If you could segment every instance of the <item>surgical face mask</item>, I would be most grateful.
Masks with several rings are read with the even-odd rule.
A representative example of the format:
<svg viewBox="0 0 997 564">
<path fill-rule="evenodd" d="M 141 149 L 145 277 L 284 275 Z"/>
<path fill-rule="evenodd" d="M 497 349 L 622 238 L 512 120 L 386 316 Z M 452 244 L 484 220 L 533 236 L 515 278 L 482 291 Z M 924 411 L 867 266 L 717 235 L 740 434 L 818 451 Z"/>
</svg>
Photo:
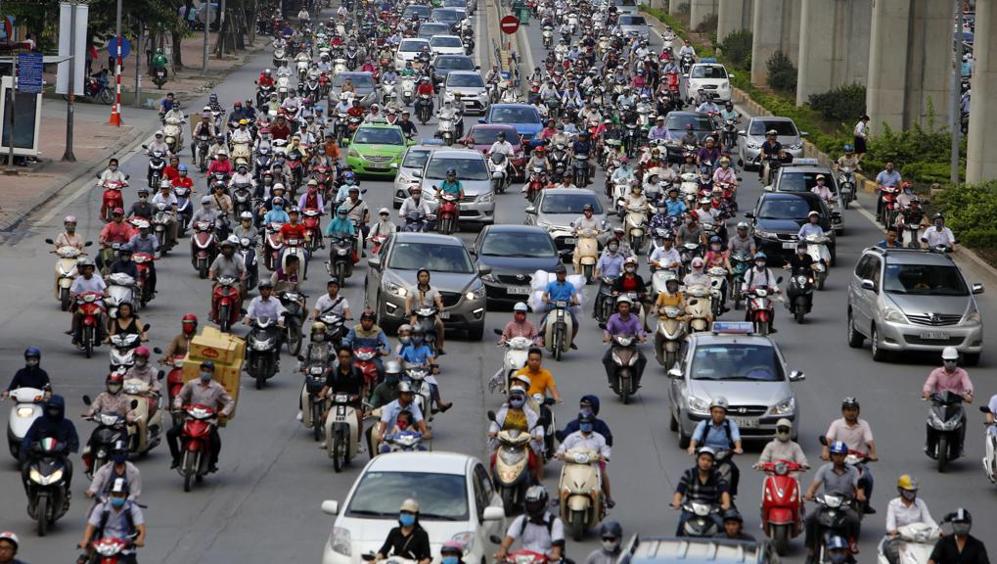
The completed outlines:
<svg viewBox="0 0 997 564">
<path fill-rule="evenodd" d="M 593 429 L 593 424 L 591 423 L 581 423 L 579 426 L 579 430 L 583 433 L 591 433 Z"/>
<path fill-rule="evenodd" d="M 207 371 L 201 371 L 199 377 L 201 382 L 204 383 L 210 382 L 212 378 L 212 373 Z"/>
<path fill-rule="evenodd" d="M 54 409 L 48 409 L 50 410 L 46 410 L 46 415 L 50 418 L 58 418 L 61 414 L 60 410 Z"/>
<path fill-rule="evenodd" d="M 459 556 L 448 555 L 441 558 L 441 564 L 459 564 Z"/>
<path fill-rule="evenodd" d="M 914 490 L 904 490 L 899 491 L 902 498 L 908 501 L 912 501 L 916 498 L 917 492 Z"/>
<path fill-rule="evenodd" d="M 609 540 L 605 539 L 601 543 L 604 551 L 609 552 L 614 552 L 618 549 L 619 545 L 619 540 Z"/>
<path fill-rule="evenodd" d="M 387 374 L 385 378 L 385 382 L 390 386 L 398 385 L 399 379 L 398 374 Z"/>
<path fill-rule="evenodd" d="M 521 396 L 517 396 L 509 399 L 509 406 L 517 409 L 523 406 L 525 402 L 525 398 L 519 397 Z"/>
<path fill-rule="evenodd" d="M 594 415 L 593 411 L 591 407 L 584 406 L 580 408 L 580 413 L 586 416 L 592 416 Z"/>
<path fill-rule="evenodd" d="M 127 498 L 113 497 L 110 499 L 112 506 L 115 508 L 121 508 L 125 505 L 126 499 Z"/>
<path fill-rule="evenodd" d="M 325 339 L 325 334 L 323 333 L 317 333 L 313 335 L 311 340 L 314 342 L 323 342 Z"/>
<path fill-rule="evenodd" d="M 414 514 L 404 512 L 399 515 L 399 522 L 402 526 L 409 527 L 415 525 L 416 518 Z"/>
<path fill-rule="evenodd" d="M 755 263 L 756 268 L 760 270 L 764 269 L 766 265 L 766 263 L 760 261 Z"/>
<path fill-rule="evenodd" d="M 143 367 L 148 364 L 146 363 L 149 361 L 145 358 L 141 357 L 137 357 L 136 356 L 135 361 L 136 366 Z"/>
<path fill-rule="evenodd" d="M 110 165 L 109 168 L 112 172 L 117 170 L 118 166 L 116 165 Z"/>
<path fill-rule="evenodd" d="M 399 336 L 399 339 L 400 343 L 404 344 L 408 344 L 411 340 L 410 336 Z"/>
<path fill-rule="evenodd" d="M 954 534 L 962 536 L 969 534 L 971 528 L 971 524 L 967 523 L 952 523 L 952 529 Z"/>
</svg>

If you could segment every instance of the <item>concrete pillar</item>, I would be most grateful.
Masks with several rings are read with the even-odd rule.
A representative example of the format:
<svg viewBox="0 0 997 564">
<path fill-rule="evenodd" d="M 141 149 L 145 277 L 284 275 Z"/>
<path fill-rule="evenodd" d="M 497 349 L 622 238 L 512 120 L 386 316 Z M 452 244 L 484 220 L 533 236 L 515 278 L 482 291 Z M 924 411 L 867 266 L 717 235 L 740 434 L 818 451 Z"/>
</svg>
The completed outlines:
<svg viewBox="0 0 997 564">
<path fill-rule="evenodd" d="M 841 85 L 853 83 L 864 83 L 868 74 L 868 23 L 871 12 L 871 0 L 801 0 L 800 37 L 805 38 L 798 46 L 798 69 L 797 106 L 807 102 L 811 94 L 824 92 Z"/>
<path fill-rule="evenodd" d="M 977 183 L 997 178 L 997 126 L 997 106 L 993 102 L 997 96 L 997 12 L 997 8 L 992 1 L 977 2 L 976 10 L 976 34 L 974 40 L 974 74 L 971 85 L 971 100 L 967 155 L 966 182 Z"/>
<path fill-rule="evenodd" d="M 702 22 L 712 15 L 717 13 L 717 0 L 690 0 L 690 29 L 695 31 Z"/>
<path fill-rule="evenodd" d="M 681 5 L 688 5 L 690 0 L 669 0 L 669 4 L 668 11 L 669 15 L 677 15 L 680 11 L 679 9 Z"/>
<path fill-rule="evenodd" d="M 776 51 L 782 51 L 798 66 L 800 27 L 798 0 L 754 0 L 752 24 L 753 37 L 751 79 L 754 84 L 763 85 L 767 78 L 767 62 Z"/>
<path fill-rule="evenodd" d="M 885 124 L 895 129 L 907 129 L 916 123 L 926 124 L 930 108 L 934 114 L 935 126 L 940 127 L 947 123 L 951 65 L 953 24 L 950 3 L 936 0 L 875 0 L 872 10 L 866 104 L 874 134 Z"/>
<path fill-rule="evenodd" d="M 718 0 L 718 23 L 717 34 L 718 42 L 722 42 L 729 35 L 734 32 L 752 28 L 752 10 L 753 0 Z"/>
</svg>

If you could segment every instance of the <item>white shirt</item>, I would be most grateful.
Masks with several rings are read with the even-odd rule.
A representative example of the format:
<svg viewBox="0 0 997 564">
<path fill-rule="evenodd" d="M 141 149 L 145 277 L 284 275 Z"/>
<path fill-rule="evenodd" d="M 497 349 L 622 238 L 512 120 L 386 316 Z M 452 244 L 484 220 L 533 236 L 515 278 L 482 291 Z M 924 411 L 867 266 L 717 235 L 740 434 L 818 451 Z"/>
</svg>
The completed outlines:
<svg viewBox="0 0 997 564">
<path fill-rule="evenodd" d="M 609 460 L 611 453 L 611 448 L 607 445 L 604 437 L 599 433 L 593 431 L 586 436 L 580 431 L 576 431 L 565 437 L 557 450 L 556 455 L 561 455 L 572 449 L 588 449 L 596 452 L 605 459 Z"/>
<path fill-rule="evenodd" d="M 343 296 L 338 294 L 336 298 L 331 298 L 327 292 L 317 299 L 314 308 L 318 310 L 321 315 L 333 314 L 342 317 L 346 309 L 350 308 L 347 299 Z"/>
<path fill-rule="evenodd" d="M 233 144 L 243 144 L 241 143 L 249 144 L 253 141 L 251 132 L 247 129 L 239 128 L 231 132 L 231 140 Z"/>
<path fill-rule="evenodd" d="M 501 153 L 507 155 L 511 155 L 513 152 L 513 147 L 511 143 L 507 141 L 497 141 L 492 144 L 488 154 Z"/>
<path fill-rule="evenodd" d="M 159 203 L 164 203 L 168 208 L 173 207 L 178 205 L 178 201 L 174 193 L 171 191 L 165 197 L 161 192 L 157 192 L 151 199 L 151 204 L 154 206 L 158 206 Z"/>
<path fill-rule="evenodd" d="M 955 244 L 955 238 L 953 233 L 948 227 L 944 227 L 940 230 L 933 226 L 923 231 L 921 238 L 926 241 L 929 247 L 935 247 L 941 245 L 952 247 Z"/>
<path fill-rule="evenodd" d="M 855 126 L 853 132 L 854 136 L 864 138 L 866 134 L 866 130 L 867 126 L 864 120 L 859 120 Z"/>
<path fill-rule="evenodd" d="M 681 264 L 681 256 L 677 249 L 673 246 L 671 249 L 666 249 L 662 246 L 654 249 L 649 258 L 650 261 L 659 263 L 664 269 L 675 263 Z"/>
<path fill-rule="evenodd" d="M 886 527 L 886 531 L 894 531 L 901 527 L 914 523 L 923 523 L 934 527 L 938 527 L 932 517 L 925 502 L 919 497 L 909 506 L 905 505 L 900 497 L 896 497 L 890 501 L 887 508 Z"/>
<path fill-rule="evenodd" d="M 523 549 L 548 555 L 554 542 L 564 542 L 564 536 L 563 521 L 546 511 L 544 517 L 546 521 L 553 520 L 549 535 L 545 525 L 530 523 L 526 523 L 524 529 L 524 522 L 527 518 L 525 514 L 514 519 L 507 530 L 507 536 L 515 540 L 520 540 Z"/>
</svg>

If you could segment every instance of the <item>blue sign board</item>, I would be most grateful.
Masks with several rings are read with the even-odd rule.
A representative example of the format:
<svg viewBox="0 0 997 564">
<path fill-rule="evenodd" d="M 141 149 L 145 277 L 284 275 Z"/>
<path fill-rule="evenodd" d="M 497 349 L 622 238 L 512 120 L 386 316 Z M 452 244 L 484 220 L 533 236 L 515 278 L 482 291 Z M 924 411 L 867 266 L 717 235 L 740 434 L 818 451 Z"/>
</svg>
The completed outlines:
<svg viewBox="0 0 997 564">
<path fill-rule="evenodd" d="M 40 52 L 18 53 L 18 75 L 17 88 L 18 92 L 24 93 L 37 94 L 42 92 L 43 55 Z"/>
<path fill-rule="evenodd" d="M 107 43 L 107 51 L 111 57 L 117 57 L 117 37 L 115 36 L 110 39 Z M 131 47 L 130 42 L 127 38 L 123 38 L 122 47 L 122 54 L 121 52 L 122 59 L 126 59 L 129 56 Z"/>
</svg>

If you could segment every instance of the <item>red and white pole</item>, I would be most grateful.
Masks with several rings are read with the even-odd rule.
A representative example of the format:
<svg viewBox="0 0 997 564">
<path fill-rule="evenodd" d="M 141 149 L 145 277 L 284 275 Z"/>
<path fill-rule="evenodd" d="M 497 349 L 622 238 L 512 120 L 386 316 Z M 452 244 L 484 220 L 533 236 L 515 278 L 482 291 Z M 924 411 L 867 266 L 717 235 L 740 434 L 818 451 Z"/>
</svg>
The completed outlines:
<svg viewBox="0 0 997 564">
<path fill-rule="evenodd" d="M 121 107 L 121 100 L 122 58 L 122 36 L 118 34 L 116 46 L 116 65 L 115 69 L 116 81 L 116 88 L 115 101 L 113 105 L 109 123 L 114 126 L 120 126 L 122 122 L 120 111 Z"/>
</svg>

